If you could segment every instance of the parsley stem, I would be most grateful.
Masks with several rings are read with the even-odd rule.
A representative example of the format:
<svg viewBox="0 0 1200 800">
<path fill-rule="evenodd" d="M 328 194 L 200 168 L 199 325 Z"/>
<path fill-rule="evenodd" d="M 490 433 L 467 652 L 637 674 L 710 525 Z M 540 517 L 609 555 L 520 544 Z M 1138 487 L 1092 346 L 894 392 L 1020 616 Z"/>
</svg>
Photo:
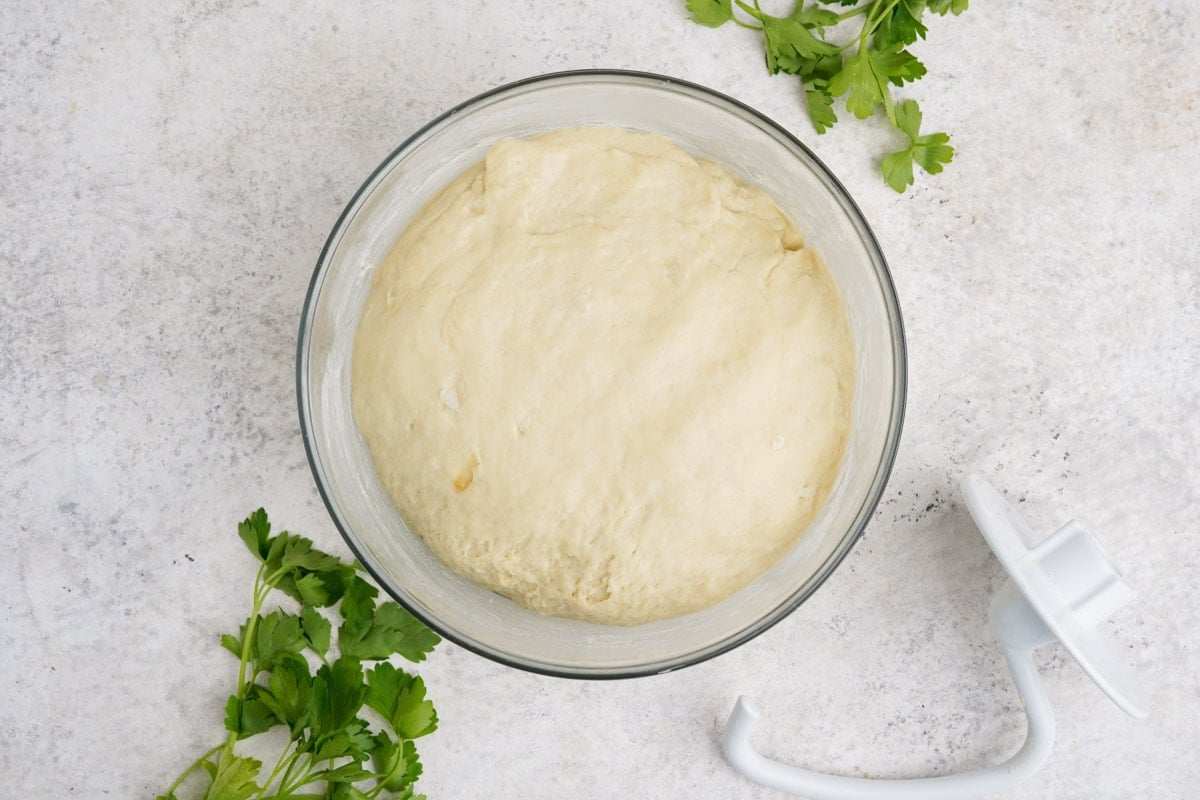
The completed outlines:
<svg viewBox="0 0 1200 800">
<path fill-rule="evenodd" d="M 165 793 L 166 796 L 171 796 L 178 787 L 185 781 L 187 777 L 201 766 L 204 761 L 219 751 L 224 747 L 224 742 L 214 747 L 195 760 L 194 762 L 183 771 Z"/>
<path fill-rule="evenodd" d="M 894 101 L 889 90 L 883 93 L 883 98 L 885 113 L 893 127 L 898 128 L 895 112 L 895 105 Z"/>
<path fill-rule="evenodd" d="M 868 15 L 868 19 L 864 26 L 864 30 L 867 34 L 871 34 L 878 26 L 892 11 L 901 0 L 891 0 L 881 7 L 878 3 L 872 13 Z M 878 14 L 873 12 L 878 10 Z"/>
<path fill-rule="evenodd" d="M 266 568 L 264 563 L 256 574 L 253 596 L 253 604 L 251 614 L 247 622 L 247 627 L 243 639 L 239 667 L 239 672 L 237 688 L 237 696 L 242 698 L 245 687 L 246 672 L 262 605 L 265 601 L 265 594 L 262 590 L 263 584 L 263 574 Z"/>
<path fill-rule="evenodd" d="M 757 5 L 753 8 L 740 0 L 735 0 L 735 5 L 753 18 L 763 22 L 763 16 L 761 10 L 757 8 Z M 764 31 L 764 26 L 745 22 L 739 19 L 732 11 L 731 6 L 731 19 L 738 25 L 744 28 L 759 31 Z"/>
<path fill-rule="evenodd" d="M 761 21 L 762 15 L 761 9 L 757 7 L 757 3 L 753 8 L 742 0 L 735 0 L 735 5 L 749 15 Z"/>
<path fill-rule="evenodd" d="M 287 783 L 298 760 L 301 755 L 299 751 L 293 751 L 287 761 L 287 767 L 282 776 L 276 791 L 276 795 L 290 796 L 290 792 L 285 790 Z M 262 791 L 265 792 L 269 788 L 270 780 L 263 787 Z"/>
<path fill-rule="evenodd" d="M 253 606 L 243 637 L 239 666 L 236 696 L 239 700 L 244 699 L 246 688 L 246 672 L 262 605 L 265 601 L 266 594 L 263 590 L 263 574 L 266 568 L 265 562 L 259 569 L 256 575 L 253 593 Z M 237 740 L 237 732 L 231 730 L 223 746 L 226 751 L 232 756 L 234 746 Z M 266 591 L 270 590 L 269 583 Z"/>
<path fill-rule="evenodd" d="M 872 22 L 876 8 L 873 4 L 869 14 L 860 31 L 858 39 L 858 49 L 859 53 L 866 53 L 868 37 L 873 28 Z"/>
<path fill-rule="evenodd" d="M 297 789 L 309 782 L 310 774 L 314 765 L 316 760 L 314 755 L 310 753 L 301 753 L 297 752 L 293 758 L 292 762 L 280 783 L 279 793 L 289 797 Z M 292 770 L 299 761 L 301 756 L 306 756 L 308 760 L 294 781 L 289 785 L 286 784 Z"/>
<path fill-rule="evenodd" d="M 901 0 L 891 0 L 885 4 L 880 0 L 875 10 L 879 10 L 878 14 L 873 12 L 869 14 L 867 20 L 864 24 L 860 40 L 860 48 L 865 48 L 867 44 L 867 39 L 898 4 Z M 874 72 L 879 88 L 879 92 L 882 98 L 886 116 L 893 127 L 898 127 L 895 113 L 894 102 L 886 80 Z"/>
<path fill-rule="evenodd" d="M 837 22 L 839 23 L 872 10 L 874 3 L 868 3 L 837 16 Z"/>
<path fill-rule="evenodd" d="M 258 795 L 259 798 L 263 798 L 265 793 L 269 788 L 283 767 L 290 752 L 290 747 L 294 744 L 294 740 L 289 740 L 288 747 L 282 751 L 273 768 L 267 780 L 263 783 Z"/>
</svg>

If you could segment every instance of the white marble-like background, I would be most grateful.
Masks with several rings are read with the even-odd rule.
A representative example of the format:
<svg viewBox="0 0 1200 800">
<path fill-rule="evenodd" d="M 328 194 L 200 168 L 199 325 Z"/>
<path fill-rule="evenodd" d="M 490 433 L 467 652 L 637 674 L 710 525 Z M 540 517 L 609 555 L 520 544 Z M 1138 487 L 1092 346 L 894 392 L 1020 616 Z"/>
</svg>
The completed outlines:
<svg viewBox="0 0 1200 800">
<path fill-rule="evenodd" d="M 959 154 L 947 173 L 900 197 L 884 186 L 873 166 L 887 142 L 879 125 L 845 124 L 820 139 L 810 132 L 793 80 L 767 77 L 753 33 L 691 25 L 676 0 L 316 3 L 301 0 L 71 3 L 8 0 L 0 6 L 0 775 L 0 795 L 33 798 L 153 797 L 201 750 L 218 739 L 234 666 L 215 638 L 245 616 L 253 566 L 233 532 L 236 521 L 262 503 L 279 523 L 344 552 L 313 486 L 300 440 L 293 391 L 293 348 L 302 296 L 327 232 L 358 183 L 404 137 L 440 111 L 498 83 L 562 68 L 621 67 L 663 72 L 709 85 L 758 107 L 803 137 L 845 182 L 874 226 L 892 266 L 908 324 L 911 376 L 905 439 L 888 493 L 866 536 L 814 599 L 769 633 L 723 658 L 661 678 L 588 684 L 521 674 L 444 644 L 423 669 L 443 720 L 440 732 L 423 742 L 426 793 L 438 798 L 782 797 L 737 777 L 720 757 L 716 737 L 737 693 L 750 692 L 768 712 L 757 743 L 767 754 L 847 774 L 910 776 L 981 766 L 1017 746 L 1024 718 L 985 625 L 986 601 L 1002 579 L 953 488 L 964 469 L 983 468 L 1045 533 L 1074 514 L 1092 527 L 1142 593 L 1109 627 L 1148 685 L 1155 711 L 1144 724 L 1123 716 L 1056 646 L 1039 657 L 1060 730 L 1049 765 L 1011 798 L 1197 798 L 1200 787 L 1200 165 L 1200 7 L 1189 0 L 1119 3 L 976 2 L 962 18 L 936 22 L 919 51 L 931 72 L 914 90 L 929 124 L 951 130 Z"/>
</svg>

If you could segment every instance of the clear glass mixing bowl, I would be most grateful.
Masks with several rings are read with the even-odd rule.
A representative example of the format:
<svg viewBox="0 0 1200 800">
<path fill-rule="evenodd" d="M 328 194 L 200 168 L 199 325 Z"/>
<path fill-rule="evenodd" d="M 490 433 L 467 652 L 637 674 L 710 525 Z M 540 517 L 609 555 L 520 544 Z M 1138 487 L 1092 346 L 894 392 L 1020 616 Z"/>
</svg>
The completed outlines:
<svg viewBox="0 0 1200 800">
<path fill-rule="evenodd" d="M 313 474 L 333 520 L 360 561 L 390 595 L 446 638 L 501 663 L 542 673 L 581 678 L 609 678 L 661 673 L 702 661 L 745 642 L 789 614 L 816 590 L 845 556 L 870 520 L 890 472 L 900 436 L 906 387 L 905 346 L 900 312 L 888 269 L 873 234 L 844 188 L 807 148 L 775 123 L 739 102 L 699 86 L 649 73 L 589 71 L 546 75 L 495 89 L 460 105 L 424 127 L 388 156 L 356 193 L 334 227 L 316 267 L 302 315 L 298 349 L 297 386 L 301 427 Z M 434 193 L 472 164 L 496 141 L 576 125 L 620 126 L 665 136 L 767 190 L 825 259 L 845 299 L 857 349 L 857 383 L 850 440 L 834 486 L 818 518 L 778 565 L 723 603 L 691 615 L 633 627 L 612 627 L 536 614 L 455 574 L 444 566 L 406 524 L 381 485 L 350 411 L 350 361 L 358 320 L 375 271 L 408 221 Z M 721 469 L 721 453 L 712 453 L 712 469 Z"/>
</svg>

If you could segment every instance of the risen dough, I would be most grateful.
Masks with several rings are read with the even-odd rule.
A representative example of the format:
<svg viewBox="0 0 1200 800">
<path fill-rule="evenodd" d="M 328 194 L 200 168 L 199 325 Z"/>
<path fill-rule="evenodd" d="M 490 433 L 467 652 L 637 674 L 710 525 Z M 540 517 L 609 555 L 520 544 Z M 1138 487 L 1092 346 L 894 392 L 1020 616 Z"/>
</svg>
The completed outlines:
<svg viewBox="0 0 1200 800">
<path fill-rule="evenodd" d="M 539 612 L 614 624 L 635 624 L 703 609 L 735 592 L 773 565 L 801 535 L 831 487 L 848 432 L 855 355 L 844 308 L 831 276 L 769 196 L 659 137 L 611 128 L 576 128 L 494 145 L 484 160 L 451 183 L 410 223 L 377 273 L 356 336 L 352 378 L 353 410 L 382 481 L 408 523 L 450 568 Z"/>
</svg>

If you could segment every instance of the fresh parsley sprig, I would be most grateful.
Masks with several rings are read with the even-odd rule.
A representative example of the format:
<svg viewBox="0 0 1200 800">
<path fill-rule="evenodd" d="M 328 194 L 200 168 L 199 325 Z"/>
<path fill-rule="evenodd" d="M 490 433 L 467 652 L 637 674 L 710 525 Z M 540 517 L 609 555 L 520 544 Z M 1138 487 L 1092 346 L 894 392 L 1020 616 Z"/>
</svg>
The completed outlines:
<svg viewBox="0 0 1200 800">
<path fill-rule="evenodd" d="M 290 800 L 294 798 L 322 798 L 326 800 L 418 800 L 414 784 L 423 770 L 413 741 L 436 730 L 438 720 L 422 679 L 387 662 L 393 654 L 420 663 L 441 639 L 395 602 L 377 603 L 379 591 L 362 577 L 357 566 L 315 549 L 310 540 L 284 531 L 272 536 L 267 513 L 259 508 L 238 526 L 238 534 L 261 563 L 252 590 L 252 612 L 237 635 L 224 634 L 219 643 L 239 658 L 236 689 L 225 704 L 227 739 L 195 760 L 157 800 L 179 800 L 176 792 L 193 773 L 205 777 L 202 800 Z M 287 728 L 288 744 L 264 779 L 262 762 L 236 753 L 239 741 L 275 727 Z M 290 597 L 300 609 L 296 614 L 277 608 L 264 615 L 263 609 L 275 589 Z M 317 609 L 335 609 L 340 618 L 334 655 L 332 622 Z"/>
<path fill-rule="evenodd" d="M 817 132 L 822 135 L 838 121 L 834 99 L 844 97 L 845 109 L 859 119 L 871 118 L 881 109 L 891 124 L 908 138 L 908 146 L 883 158 L 881 168 L 886 182 L 899 193 L 914 183 L 913 162 L 932 175 L 941 172 L 954 155 L 947 133 L 920 134 L 921 113 L 914 99 L 896 103 L 891 89 L 922 78 L 928 70 L 906 47 L 925 37 L 928 30 L 922 19 L 925 12 L 959 15 L 967 9 L 969 0 L 820 0 L 816 2 L 797 1 L 791 13 L 781 18 L 765 13 L 757 0 L 685 0 L 693 21 L 714 28 L 730 22 L 763 32 L 766 67 L 771 74 L 783 73 L 797 76 L 802 83 L 808 113 Z M 834 30 L 851 21 L 859 25 L 857 34 L 841 45 L 834 41 Z M 822 5 L 848 8 L 839 13 Z"/>
</svg>

